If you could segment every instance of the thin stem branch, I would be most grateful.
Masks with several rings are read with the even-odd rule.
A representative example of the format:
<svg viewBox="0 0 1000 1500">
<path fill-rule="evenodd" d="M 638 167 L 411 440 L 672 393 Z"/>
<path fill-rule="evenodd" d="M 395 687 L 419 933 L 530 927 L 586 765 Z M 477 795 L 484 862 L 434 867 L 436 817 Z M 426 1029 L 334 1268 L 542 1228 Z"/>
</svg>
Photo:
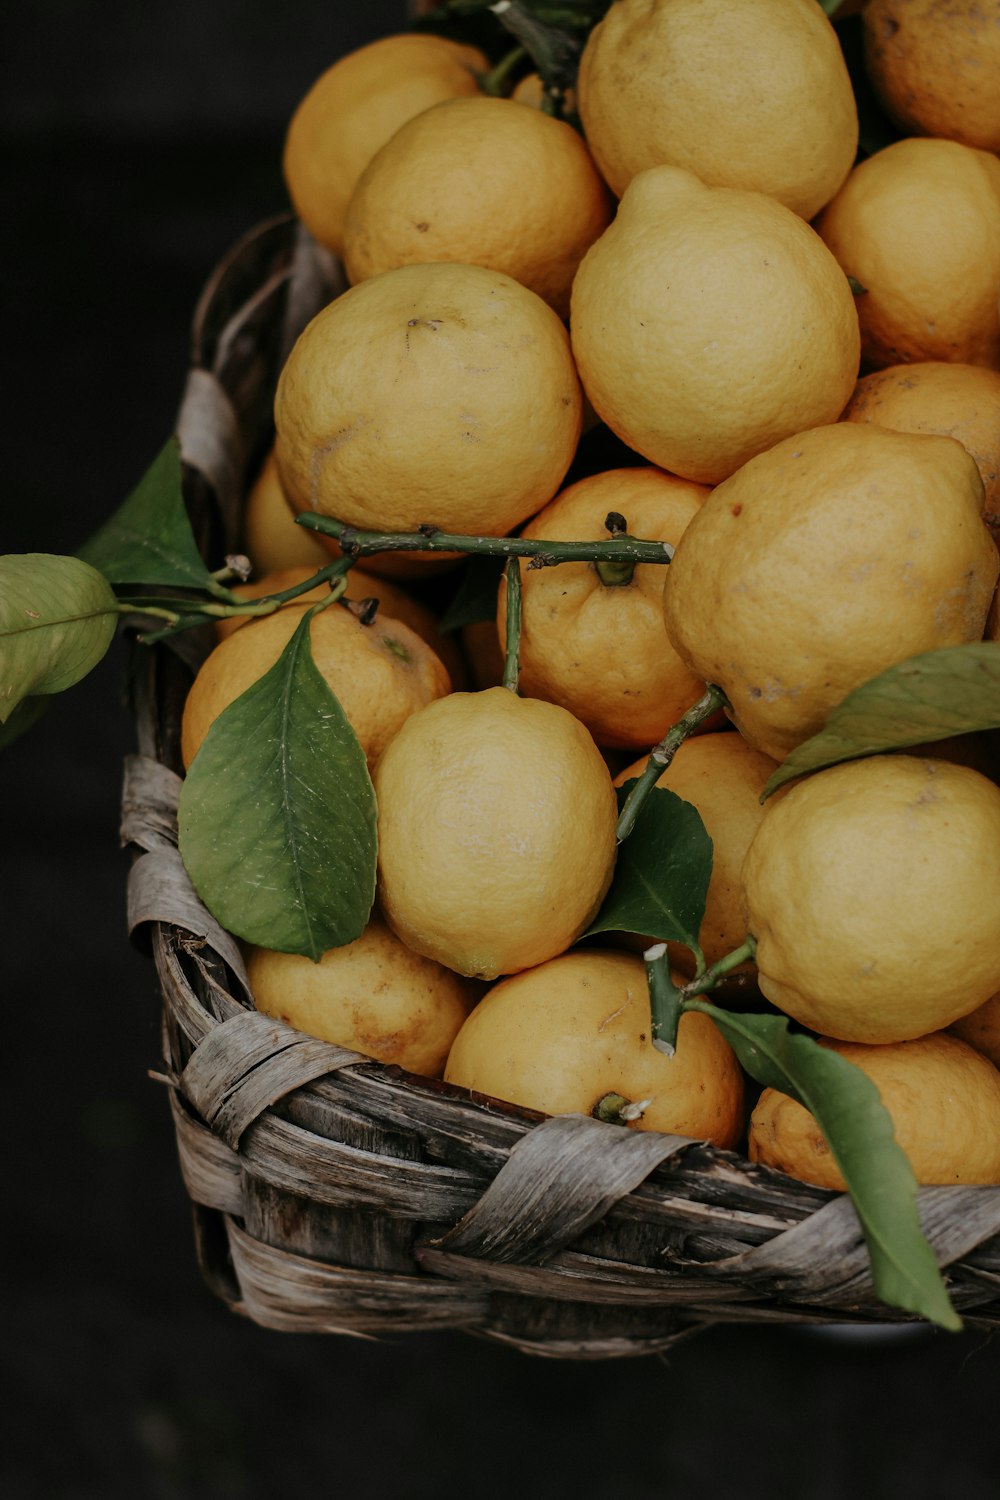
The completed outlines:
<svg viewBox="0 0 1000 1500">
<path fill-rule="evenodd" d="M 385 552 L 404 551 L 453 552 L 529 559 L 529 567 L 542 567 L 569 561 L 624 561 L 663 564 L 670 563 L 674 549 L 669 543 L 625 537 L 579 542 L 546 541 L 512 537 L 452 534 L 428 525 L 409 533 L 376 532 L 357 529 L 333 518 L 307 511 L 296 519 L 304 528 L 335 537 L 343 551 L 353 558 Z"/>
<path fill-rule="evenodd" d="M 709 684 L 702 696 L 667 733 L 658 745 L 654 747 L 642 773 L 633 786 L 621 810 L 617 827 L 617 836 L 620 843 L 631 833 L 641 809 L 659 778 L 671 762 L 681 744 L 708 718 L 727 702 L 719 687 Z"/>
<path fill-rule="evenodd" d="M 343 592 L 343 579 L 356 560 L 351 557 L 340 557 L 310 577 L 284 590 L 253 600 L 236 599 L 231 605 L 204 601 L 173 601 L 182 607 L 174 610 L 147 602 L 143 595 L 133 595 L 122 602 L 121 611 L 167 619 L 170 623 L 168 628 L 142 637 L 144 644 L 153 644 L 189 629 L 220 619 L 244 616 L 253 618 L 268 615 L 325 582 L 331 584 L 331 596 L 319 602 L 325 605 L 335 601 Z"/>
<path fill-rule="evenodd" d="M 749 933 L 743 944 L 711 965 L 700 975 L 686 984 L 680 992 L 682 1006 L 688 1000 L 715 987 L 721 979 L 745 962 L 752 960 L 756 953 L 756 939 Z"/>
</svg>

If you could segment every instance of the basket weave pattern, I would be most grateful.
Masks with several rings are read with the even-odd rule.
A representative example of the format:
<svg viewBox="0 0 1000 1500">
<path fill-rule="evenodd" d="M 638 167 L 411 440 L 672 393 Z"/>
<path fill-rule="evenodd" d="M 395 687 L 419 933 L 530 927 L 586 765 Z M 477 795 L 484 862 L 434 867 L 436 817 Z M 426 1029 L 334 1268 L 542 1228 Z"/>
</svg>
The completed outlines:
<svg viewBox="0 0 1000 1500">
<path fill-rule="evenodd" d="M 673 1136 L 632 1131 L 575 1115 L 550 1119 L 412 1076 L 294 1031 L 253 1009 L 238 946 L 199 903 L 176 852 L 179 719 L 195 653 L 181 636 L 181 650 L 136 648 L 133 679 L 138 751 L 126 764 L 121 838 L 134 852 L 129 888 L 129 929 L 152 950 L 162 992 L 164 1061 L 183 1179 L 193 1206 L 197 1252 L 206 1283 L 233 1309 L 270 1328 L 375 1335 L 425 1329 L 461 1329 L 552 1357 L 601 1358 L 649 1353 L 714 1322 L 883 1322 L 895 1316 L 874 1300 L 865 1245 L 849 1198 L 800 1184 L 728 1153 Z M 178 419 L 190 509 L 213 556 L 235 544 L 244 475 L 270 440 L 270 410 L 277 373 L 300 327 L 343 285 L 337 265 L 317 251 L 291 219 L 278 219 L 249 234 L 213 274 L 195 315 L 191 372 Z M 1000 1323 L 1000 1188 L 922 1189 L 921 1220 L 967 1324 Z"/>
</svg>

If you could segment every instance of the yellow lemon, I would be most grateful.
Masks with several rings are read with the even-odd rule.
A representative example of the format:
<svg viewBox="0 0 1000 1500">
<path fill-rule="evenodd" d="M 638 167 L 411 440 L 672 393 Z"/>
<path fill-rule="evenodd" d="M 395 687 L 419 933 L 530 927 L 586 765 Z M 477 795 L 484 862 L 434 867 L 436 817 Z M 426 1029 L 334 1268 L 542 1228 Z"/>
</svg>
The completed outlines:
<svg viewBox="0 0 1000 1500">
<path fill-rule="evenodd" d="M 869 374 L 860 380 L 841 420 L 873 424 L 899 431 L 932 433 L 957 438 L 975 460 L 984 486 L 984 516 L 995 538 L 1000 538 L 1000 372 L 976 365 L 935 361 L 895 365 Z"/>
<path fill-rule="evenodd" d="M 880 368 L 905 362 L 939 360 L 1000 367 L 1000 163 L 994 155 L 948 140 L 906 137 L 860 162 L 818 219 L 816 228 L 843 268 L 865 289 L 856 299 L 862 334 L 862 354 L 867 366 Z"/>
<path fill-rule="evenodd" d="M 994 0 L 914 0 L 867 0 L 862 12 L 866 72 L 883 107 L 906 133 L 951 139 L 982 150 L 1000 151 L 1000 2 Z"/>
<path fill-rule="evenodd" d="M 659 740 L 704 691 L 704 683 L 692 673 L 664 639 L 662 600 L 664 566 L 639 564 L 626 579 L 604 574 L 601 564 L 572 562 L 534 570 L 522 561 L 521 691 L 563 705 L 585 724 L 601 747 L 647 748 Z M 620 513 L 633 536 L 676 544 L 708 493 L 707 489 L 651 468 L 629 468 L 600 472 L 566 488 L 522 530 L 528 539 L 573 540 L 606 539 L 608 513 Z M 501 583 L 498 619 L 501 641 L 506 630 L 506 585 Z"/>
<path fill-rule="evenodd" d="M 563 317 L 568 313 L 571 283 L 583 254 L 606 227 L 611 217 L 611 199 L 579 133 L 565 122 L 509 99 L 478 97 L 449 100 L 421 113 L 402 127 L 374 157 L 359 180 L 348 207 L 344 236 L 344 262 L 350 281 L 356 282 L 406 263 L 446 261 L 467 262 L 504 272 L 537 293 Z"/>
<path fill-rule="evenodd" d="M 747 853 L 742 872 L 749 928 L 757 940 L 758 983 L 763 994 L 791 1017 L 818 1032 L 844 1040 L 871 1043 L 908 1040 L 945 1027 L 975 1009 L 1000 988 L 1000 789 L 976 771 L 947 762 L 904 755 L 885 755 L 852 761 L 821 771 L 788 789 L 782 800 L 770 805 Z"/>
<path fill-rule="evenodd" d="M 732 1147 L 743 1127 L 743 1078 L 734 1054 L 709 1017 L 693 1012 L 681 1016 L 675 1055 L 667 1058 L 650 1041 L 650 1006 L 643 961 L 632 954 L 588 949 L 565 954 L 494 985 L 466 1020 L 453 1043 L 444 1074 L 447 1082 L 549 1114 L 593 1113 L 605 1095 L 616 1094 L 639 1108 L 633 1126 L 707 1140 L 720 1147 Z"/>
<path fill-rule="evenodd" d="M 505 275 L 472 265 L 431 264 L 403 266 L 354 286 L 319 313 L 298 339 L 283 369 L 276 394 L 276 454 L 283 483 L 295 508 L 321 511 L 361 528 L 407 532 L 425 523 L 450 532 L 503 535 L 543 506 L 556 492 L 573 457 L 581 428 L 582 398 L 565 327 L 542 299 Z"/>
<path fill-rule="evenodd" d="M 422 1075 L 439 1077 L 454 1037 L 469 1011 L 471 986 L 452 972 L 410 951 L 375 915 L 357 940 L 325 952 L 318 963 L 300 955 L 252 947 L 247 955 L 247 973 L 257 1009 L 305 1033 Z"/>
<path fill-rule="evenodd" d="M 715 490 L 689 525 L 665 574 L 664 605 L 667 634 L 692 671 L 725 690 L 733 719 L 749 742 L 777 760 L 820 729 L 828 712 L 854 688 L 907 656 L 980 639 L 997 578 L 998 554 L 982 517 L 983 488 L 974 461 L 956 440 L 840 422 L 799 434 L 751 461 Z"/>
<path fill-rule="evenodd" d="M 319 243 L 340 254 L 347 205 L 359 176 L 378 149 L 410 118 L 444 99 L 478 93 L 478 77 L 489 69 L 489 62 L 479 50 L 432 34 L 400 34 L 381 38 L 340 58 L 315 81 L 292 115 L 284 146 L 283 171 L 294 209 Z"/>
<path fill-rule="evenodd" d="M 435 652 L 409 626 L 385 617 L 366 625 L 348 608 L 336 603 L 314 616 L 310 625 L 310 645 L 315 665 L 335 694 L 372 767 L 405 718 L 421 706 L 450 692 L 449 674 Z M 273 666 L 296 629 L 306 607 L 292 603 L 273 614 L 247 623 L 216 646 L 201 666 L 188 693 L 182 718 L 182 758 L 189 767 L 212 723 L 225 708 Z"/>
<path fill-rule="evenodd" d="M 379 814 L 379 892 L 385 919 L 408 946 L 466 975 L 487 978 L 529 967 L 562 952 L 584 932 L 609 886 L 615 861 L 617 806 L 610 774 L 589 733 L 564 709 L 498 687 L 472 694 L 454 693 L 412 716 L 382 757 L 374 775 Z"/>
<path fill-rule="evenodd" d="M 874 1083 L 891 1118 L 897 1142 L 909 1160 L 919 1185 L 1000 1184 L 1000 1072 L 984 1058 L 953 1036 L 937 1033 L 917 1039 L 873 1047 L 824 1039 L 824 1044 L 864 1072 Z M 802 1181 L 837 1190 L 846 1191 L 845 1182 L 812 1115 L 802 1105 L 776 1090 L 766 1089 L 754 1109 L 749 1130 L 749 1158 L 772 1166 Z"/>
<path fill-rule="evenodd" d="M 590 148 L 613 190 L 620 195 L 638 172 L 661 163 L 685 168 L 712 185 L 745 188 L 769 194 L 808 220 L 835 194 L 854 162 L 859 127 L 852 88 L 835 31 L 815 0 L 621 0 L 616 0 L 589 36 L 581 57 L 578 84 L 579 112 Z"/>
<path fill-rule="evenodd" d="M 716 484 L 753 456 L 794 432 L 837 419 L 854 389 L 859 363 L 858 319 L 848 281 L 816 233 L 791 211 L 762 193 L 706 186 L 686 170 L 664 165 L 637 175 L 623 196 L 616 219 L 585 256 L 573 286 L 571 317 L 573 350 L 586 394 L 601 419 L 626 443 L 656 465 L 700 483 Z"/>
</svg>

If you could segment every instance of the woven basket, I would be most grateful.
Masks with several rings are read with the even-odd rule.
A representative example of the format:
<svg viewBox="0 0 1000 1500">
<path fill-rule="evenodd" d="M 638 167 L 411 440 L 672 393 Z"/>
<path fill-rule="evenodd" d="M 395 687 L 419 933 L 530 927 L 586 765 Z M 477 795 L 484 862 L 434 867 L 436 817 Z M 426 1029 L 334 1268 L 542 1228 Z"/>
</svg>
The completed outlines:
<svg viewBox="0 0 1000 1500">
<path fill-rule="evenodd" d="M 126 764 L 122 838 L 134 850 L 129 889 L 129 928 L 152 949 L 162 991 L 164 1060 L 182 1173 L 193 1207 L 198 1259 L 208 1286 L 233 1309 L 272 1329 L 380 1335 L 420 1329 L 460 1329 L 551 1357 L 602 1358 L 655 1352 L 713 1322 L 904 1322 L 875 1300 L 858 1221 L 849 1198 L 803 1185 L 727 1152 L 655 1132 L 635 1132 L 579 1116 L 549 1118 L 412 1076 L 296 1032 L 252 1009 L 238 946 L 200 905 L 176 851 L 180 711 L 200 645 L 180 636 L 181 647 L 134 648 L 133 679 L 138 751 Z M 271 406 L 276 375 L 300 327 L 343 285 L 340 268 L 317 250 L 291 218 L 282 217 L 248 234 L 212 276 L 195 315 L 191 371 L 178 422 L 190 509 L 214 563 L 237 543 L 243 480 L 271 441 Z M 1000 1323 L 1000 1188 L 937 1188 L 920 1192 L 921 1219 L 968 1325 Z"/>
</svg>

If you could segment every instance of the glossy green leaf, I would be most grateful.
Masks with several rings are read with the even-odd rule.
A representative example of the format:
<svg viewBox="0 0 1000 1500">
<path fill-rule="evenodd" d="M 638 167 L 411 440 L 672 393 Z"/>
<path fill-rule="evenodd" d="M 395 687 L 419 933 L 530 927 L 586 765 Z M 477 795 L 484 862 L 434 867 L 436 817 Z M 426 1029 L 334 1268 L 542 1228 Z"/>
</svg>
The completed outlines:
<svg viewBox="0 0 1000 1500">
<path fill-rule="evenodd" d="M 184 502 L 179 442 L 171 437 L 133 491 L 113 515 L 80 549 L 79 555 L 116 584 L 149 585 L 205 589 L 211 578 L 196 544 Z"/>
<path fill-rule="evenodd" d="M 890 750 L 897 750 L 971 732 L 1000 727 L 1000 642 L 977 642 L 915 656 L 897 664 L 855 689 L 828 714 L 822 730 L 791 752 L 765 785 L 762 800 L 793 778 L 838 762 Z"/>
<path fill-rule="evenodd" d="M 713 859 L 713 844 L 696 809 L 668 789 L 653 787 L 629 836 L 619 846 L 613 884 L 587 935 L 612 931 L 629 932 L 664 941 L 676 941 L 699 953 L 698 937 L 704 912 Z M 618 791 L 619 807 L 623 804 L 634 781 L 629 781 Z"/>
<path fill-rule="evenodd" d="M 4 723 L 25 697 L 56 693 L 76 683 L 100 661 L 114 636 L 118 617 L 117 602 L 108 582 L 99 572 L 78 558 L 47 554 L 11 554 L 0 558 L 0 723 Z"/>
<path fill-rule="evenodd" d="M 365 928 L 374 898 L 376 859 L 375 799 L 363 751 L 338 702 L 312 660 L 307 613 L 276 664 L 214 721 L 187 774 L 179 802 L 179 842 L 182 859 L 202 900 L 219 922 L 235 935 L 262 947 L 303 954 L 317 961 L 326 949 L 353 941 Z"/>
<path fill-rule="evenodd" d="M 869 1251 L 875 1291 L 884 1303 L 911 1312 L 953 1331 L 961 1327 L 931 1249 L 921 1230 L 916 1205 L 917 1184 L 909 1161 L 895 1140 L 892 1123 L 873 1082 L 859 1069 L 806 1034 L 790 1032 L 786 1016 L 731 1013 L 701 1000 L 688 1000 L 683 1007 L 708 1013 L 731 1045 L 745 1070 L 760 1083 L 779 1090 L 801 1103 L 815 1118 L 847 1183 Z"/>
</svg>

